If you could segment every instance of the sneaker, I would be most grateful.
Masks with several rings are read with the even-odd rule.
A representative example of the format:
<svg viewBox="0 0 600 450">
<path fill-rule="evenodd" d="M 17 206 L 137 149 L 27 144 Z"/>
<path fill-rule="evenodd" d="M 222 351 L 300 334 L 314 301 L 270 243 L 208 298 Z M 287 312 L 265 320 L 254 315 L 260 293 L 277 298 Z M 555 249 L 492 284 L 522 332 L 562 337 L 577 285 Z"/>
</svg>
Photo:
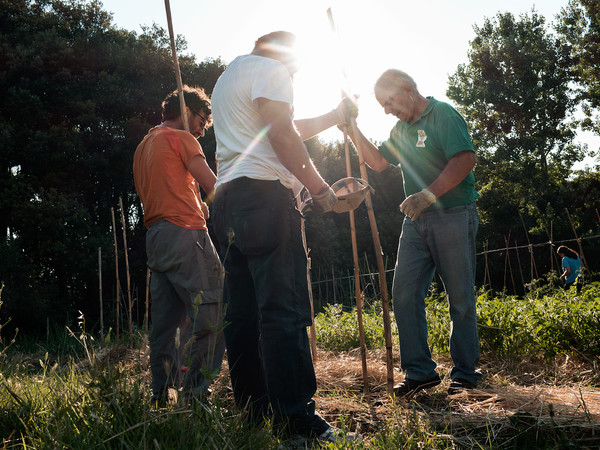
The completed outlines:
<svg viewBox="0 0 600 450">
<path fill-rule="evenodd" d="M 471 390 L 476 389 L 477 385 L 465 379 L 459 378 L 455 378 L 457 379 L 453 379 L 448 389 L 448 394 L 453 395 L 461 393 L 467 390 Z"/>
<path fill-rule="evenodd" d="M 394 387 L 394 395 L 397 397 L 403 397 L 416 394 L 418 392 L 424 389 L 427 389 L 439 385 L 441 382 L 440 376 L 436 374 L 433 378 L 426 380 L 414 380 L 406 378 L 399 384 Z"/>
<path fill-rule="evenodd" d="M 349 432 L 330 426 L 327 430 L 313 440 L 317 443 L 322 444 L 335 443 L 333 444 L 342 443 L 349 443 L 356 440 L 360 440 L 360 437 L 355 433 Z"/>
</svg>

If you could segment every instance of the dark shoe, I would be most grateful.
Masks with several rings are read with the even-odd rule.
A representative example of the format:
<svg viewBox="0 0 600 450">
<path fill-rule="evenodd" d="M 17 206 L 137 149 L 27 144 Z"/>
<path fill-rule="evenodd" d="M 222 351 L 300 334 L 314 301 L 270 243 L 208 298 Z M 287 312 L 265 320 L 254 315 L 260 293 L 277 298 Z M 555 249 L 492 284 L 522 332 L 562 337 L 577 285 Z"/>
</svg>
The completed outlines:
<svg viewBox="0 0 600 450">
<path fill-rule="evenodd" d="M 315 448 L 328 445 L 329 443 L 347 445 L 357 441 L 362 441 L 359 435 L 355 433 L 349 432 L 330 426 L 329 428 L 319 435 L 311 435 L 307 436 L 298 434 L 282 440 L 278 446 L 278 450 L 291 450 Z"/>
<path fill-rule="evenodd" d="M 150 400 L 151 407 L 155 409 L 165 408 L 168 404 L 169 398 L 168 394 L 164 395 L 165 394 L 153 394 Z"/>
<path fill-rule="evenodd" d="M 406 378 L 398 385 L 394 386 L 394 395 L 397 397 L 404 397 L 409 395 L 413 395 L 421 390 L 430 388 L 439 385 L 441 382 L 440 376 L 436 374 L 436 376 L 430 379 L 426 380 L 414 380 Z"/>
<path fill-rule="evenodd" d="M 453 395 L 461 393 L 467 390 L 476 389 L 477 385 L 467 380 L 461 378 L 453 379 L 449 387 L 448 392 L 449 395 Z"/>
</svg>

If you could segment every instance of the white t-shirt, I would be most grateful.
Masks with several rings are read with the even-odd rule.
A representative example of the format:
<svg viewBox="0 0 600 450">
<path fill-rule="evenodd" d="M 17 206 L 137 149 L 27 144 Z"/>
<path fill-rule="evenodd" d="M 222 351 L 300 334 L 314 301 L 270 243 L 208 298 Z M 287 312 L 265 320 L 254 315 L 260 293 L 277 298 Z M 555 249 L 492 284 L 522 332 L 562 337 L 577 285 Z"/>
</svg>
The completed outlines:
<svg viewBox="0 0 600 450">
<path fill-rule="evenodd" d="M 240 177 L 245 177 L 262 180 L 278 180 L 286 187 L 293 190 L 295 196 L 303 185 L 281 164 L 268 139 L 266 126 L 259 115 L 257 105 L 253 102 L 260 97 L 293 105 L 293 87 L 289 72 L 281 62 L 273 59 L 250 54 L 236 57 L 228 66 L 215 85 L 211 98 L 211 107 L 217 146 L 216 156 L 218 165 L 216 189 L 222 184 Z"/>
</svg>

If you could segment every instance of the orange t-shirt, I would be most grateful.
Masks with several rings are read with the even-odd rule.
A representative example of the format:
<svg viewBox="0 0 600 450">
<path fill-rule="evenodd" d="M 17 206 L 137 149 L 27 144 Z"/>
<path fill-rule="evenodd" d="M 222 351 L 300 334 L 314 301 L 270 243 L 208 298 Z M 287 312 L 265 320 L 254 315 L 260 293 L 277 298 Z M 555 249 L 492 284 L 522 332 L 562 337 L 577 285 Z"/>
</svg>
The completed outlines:
<svg viewBox="0 0 600 450">
<path fill-rule="evenodd" d="M 158 126 L 151 129 L 138 146 L 134 155 L 133 170 L 135 186 L 144 208 L 144 223 L 147 228 L 154 222 L 161 219 L 165 219 L 181 227 L 192 229 L 206 229 L 206 222 L 200 207 L 198 190 L 196 181 L 186 168 L 193 157 L 200 156 L 205 159 L 201 146 L 189 132 L 166 127 Z"/>
</svg>

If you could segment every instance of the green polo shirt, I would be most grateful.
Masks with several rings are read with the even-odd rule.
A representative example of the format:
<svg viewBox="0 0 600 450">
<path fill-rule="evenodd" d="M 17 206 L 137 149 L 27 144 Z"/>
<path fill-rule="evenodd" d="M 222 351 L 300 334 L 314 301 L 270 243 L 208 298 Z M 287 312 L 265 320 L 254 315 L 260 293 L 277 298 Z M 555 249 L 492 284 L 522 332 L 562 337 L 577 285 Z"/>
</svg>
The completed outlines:
<svg viewBox="0 0 600 450">
<path fill-rule="evenodd" d="M 409 196 L 427 187 L 438 177 L 452 157 L 462 151 L 475 151 L 464 119 L 451 105 L 436 100 L 429 96 L 429 102 L 425 110 L 417 120 L 413 123 L 398 121 L 392 130 L 389 138 L 378 148 L 386 160 L 394 165 L 400 165 L 403 176 L 405 195 Z M 476 200 L 479 196 L 475 189 L 475 178 L 471 171 L 457 186 L 443 195 L 432 205 L 429 209 L 447 208 L 467 204 Z"/>
</svg>

